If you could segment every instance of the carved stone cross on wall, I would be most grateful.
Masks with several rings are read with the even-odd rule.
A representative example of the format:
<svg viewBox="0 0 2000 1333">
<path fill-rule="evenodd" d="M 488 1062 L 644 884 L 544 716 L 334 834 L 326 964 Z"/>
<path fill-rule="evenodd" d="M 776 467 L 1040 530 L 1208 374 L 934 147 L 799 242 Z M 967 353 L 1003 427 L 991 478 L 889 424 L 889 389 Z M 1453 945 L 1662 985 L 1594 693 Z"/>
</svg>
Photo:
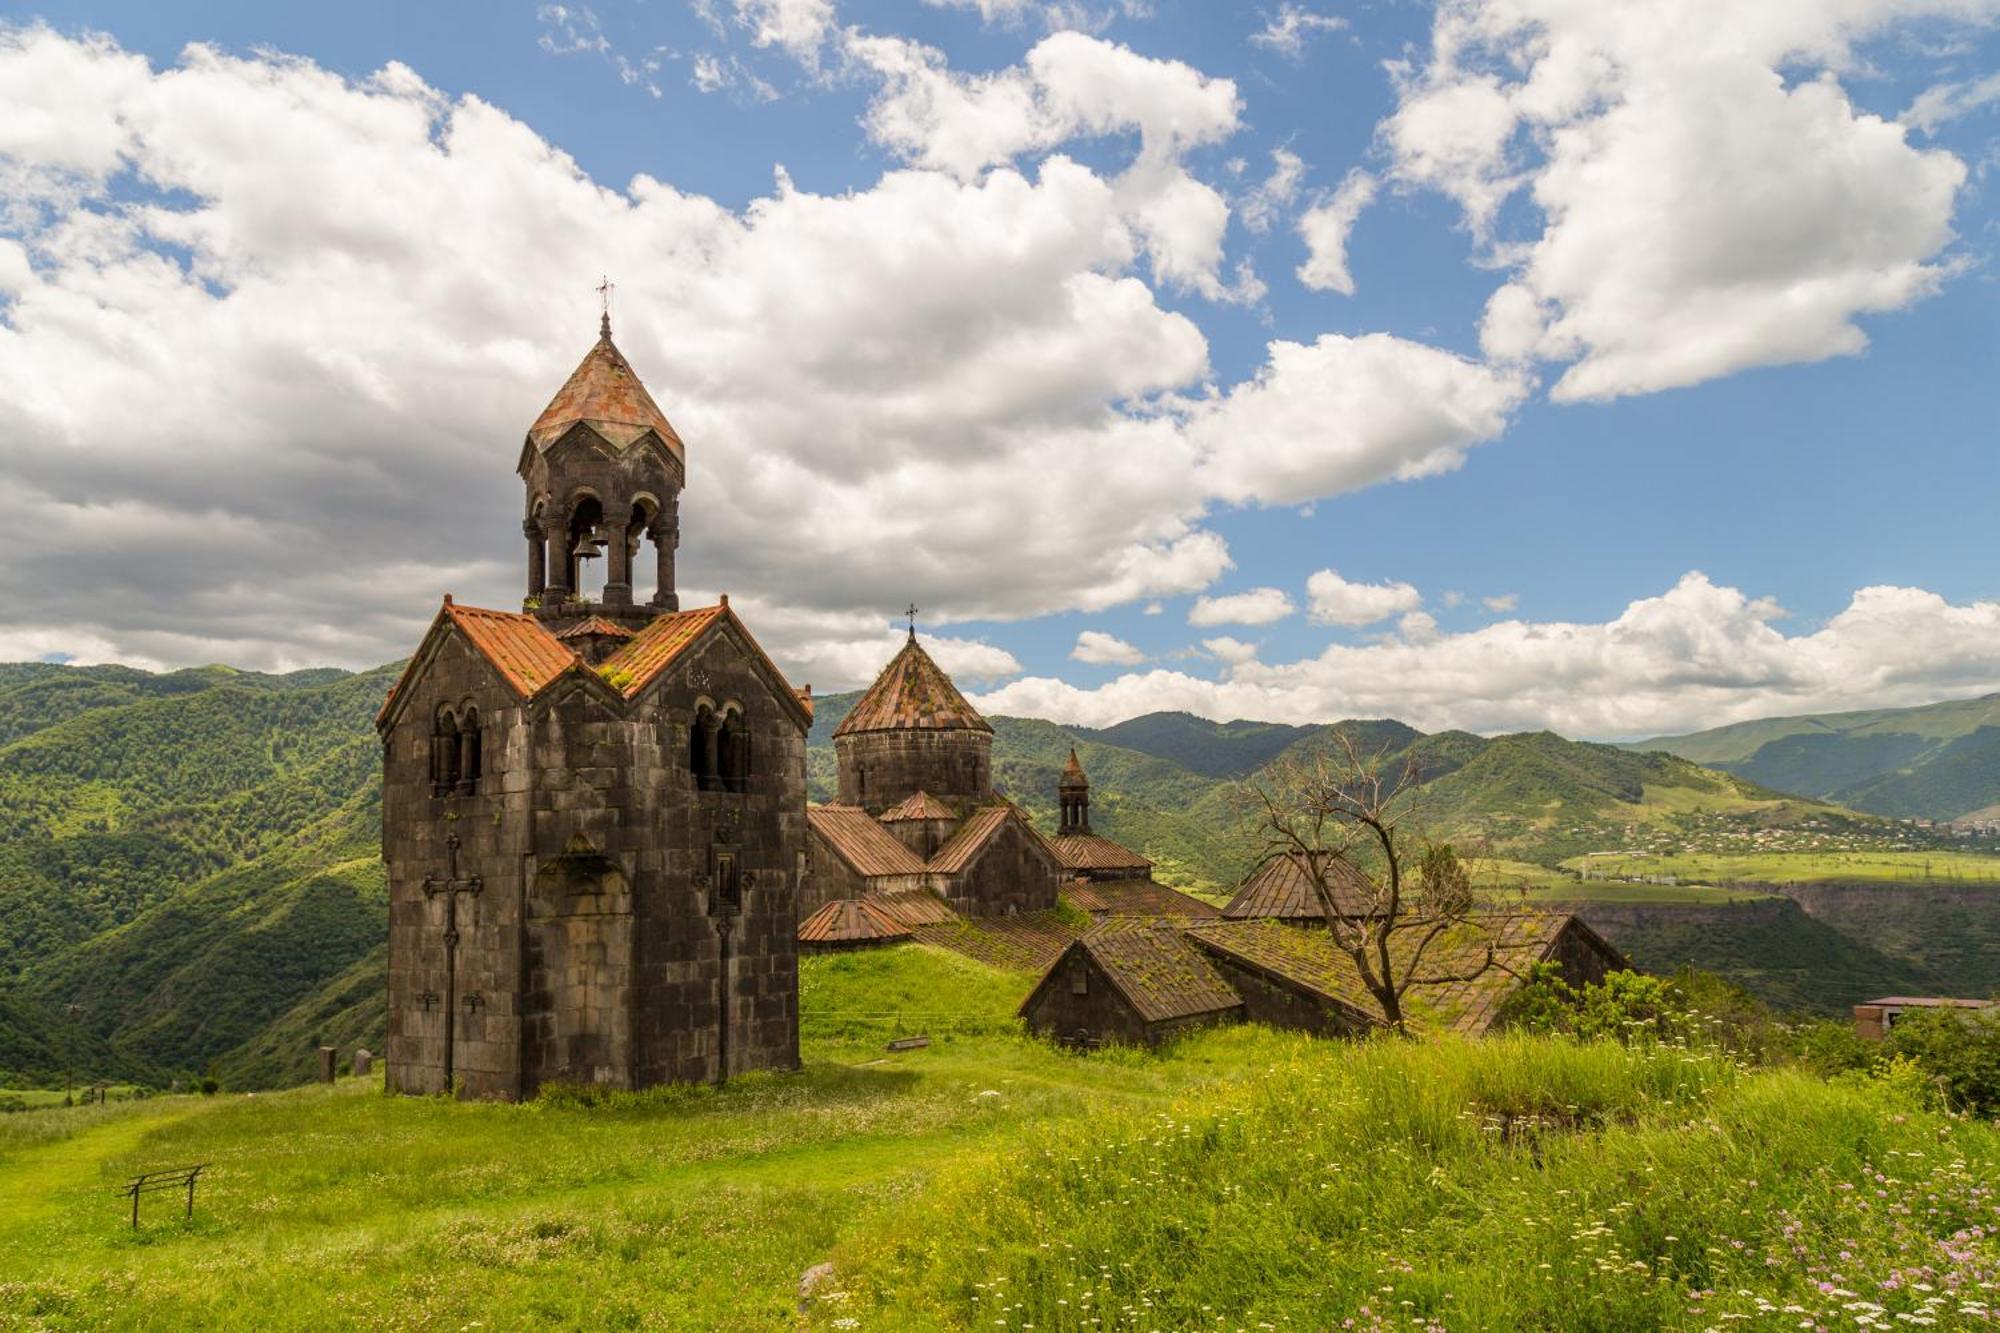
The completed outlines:
<svg viewBox="0 0 2000 1333">
<path fill-rule="evenodd" d="M 447 874 L 442 879 L 426 874 L 421 885 L 427 901 L 442 892 L 446 897 L 443 939 L 445 949 L 446 983 L 443 1000 L 445 1029 L 443 1062 L 444 1090 L 449 1094 L 454 1092 L 455 1058 L 455 1019 L 456 1003 L 455 980 L 456 947 L 460 938 L 457 919 L 457 903 L 461 893 L 476 897 L 483 891 L 483 879 L 477 875 L 461 876 L 457 858 L 462 843 L 454 831 L 446 836 Z"/>
</svg>

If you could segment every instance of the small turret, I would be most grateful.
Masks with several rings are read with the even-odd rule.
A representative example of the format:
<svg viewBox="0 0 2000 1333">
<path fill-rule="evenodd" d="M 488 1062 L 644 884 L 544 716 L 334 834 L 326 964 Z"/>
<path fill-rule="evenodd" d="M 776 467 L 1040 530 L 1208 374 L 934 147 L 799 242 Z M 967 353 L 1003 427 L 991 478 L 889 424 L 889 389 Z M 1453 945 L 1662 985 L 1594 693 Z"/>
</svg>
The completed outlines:
<svg viewBox="0 0 2000 1333">
<path fill-rule="evenodd" d="M 1058 790 L 1060 814 L 1059 834 L 1090 834 L 1088 813 L 1089 799 L 1089 783 L 1080 763 L 1073 744 L 1067 762 L 1059 779 Z"/>
</svg>

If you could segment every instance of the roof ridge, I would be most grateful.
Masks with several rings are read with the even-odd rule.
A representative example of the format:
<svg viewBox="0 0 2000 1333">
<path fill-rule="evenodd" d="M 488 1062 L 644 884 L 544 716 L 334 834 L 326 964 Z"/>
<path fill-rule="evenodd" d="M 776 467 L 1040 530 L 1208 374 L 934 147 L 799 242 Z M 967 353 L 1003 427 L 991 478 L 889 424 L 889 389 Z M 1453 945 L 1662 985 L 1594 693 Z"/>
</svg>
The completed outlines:
<svg viewBox="0 0 2000 1333">
<path fill-rule="evenodd" d="M 898 730 L 967 730 L 991 732 L 992 728 L 912 635 L 898 652 L 893 656 L 835 730 L 834 737 L 873 731 Z"/>
</svg>

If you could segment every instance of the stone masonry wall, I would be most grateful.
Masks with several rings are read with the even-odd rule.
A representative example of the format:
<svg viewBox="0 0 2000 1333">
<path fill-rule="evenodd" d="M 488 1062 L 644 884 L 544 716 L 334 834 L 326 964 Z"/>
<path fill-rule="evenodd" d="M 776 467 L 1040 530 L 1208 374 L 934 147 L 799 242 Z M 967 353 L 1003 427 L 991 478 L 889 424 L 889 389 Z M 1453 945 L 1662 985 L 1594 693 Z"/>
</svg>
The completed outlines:
<svg viewBox="0 0 2000 1333">
<path fill-rule="evenodd" d="M 921 789 L 957 808 L 985 803 L 992 798 L 991 733 L 966 729 L 934 730 L 873 731 L 835 738 L 839 802 L 862 806 L 875 815 Z"/>
</svg>

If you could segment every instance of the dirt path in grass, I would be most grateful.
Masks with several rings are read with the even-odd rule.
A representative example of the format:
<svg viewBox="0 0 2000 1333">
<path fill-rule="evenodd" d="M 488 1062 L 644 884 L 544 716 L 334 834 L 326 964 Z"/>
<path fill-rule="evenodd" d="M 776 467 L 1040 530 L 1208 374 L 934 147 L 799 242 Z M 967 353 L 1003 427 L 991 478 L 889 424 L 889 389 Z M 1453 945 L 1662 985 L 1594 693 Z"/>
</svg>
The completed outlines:
<svg viewBox="0 0 2000 1333">
<path fill-rule="evenodd" d="M 155 1129 L 202 1114 L 221 1103 L 212 1099 L 187 1099 L 140 1108 L 63 1138 L 23 1148 L 0 1159 L 0 1249 L 6 1248 L 9 1235 L 22 1233 L 60 1209 L 76 1207 L 93 1195 L 110 1201 L 110 1192 L 119 1182 L 106 1180 L 100 1171 L 104 1162 L 132 1150 Z"/>
</svg>

